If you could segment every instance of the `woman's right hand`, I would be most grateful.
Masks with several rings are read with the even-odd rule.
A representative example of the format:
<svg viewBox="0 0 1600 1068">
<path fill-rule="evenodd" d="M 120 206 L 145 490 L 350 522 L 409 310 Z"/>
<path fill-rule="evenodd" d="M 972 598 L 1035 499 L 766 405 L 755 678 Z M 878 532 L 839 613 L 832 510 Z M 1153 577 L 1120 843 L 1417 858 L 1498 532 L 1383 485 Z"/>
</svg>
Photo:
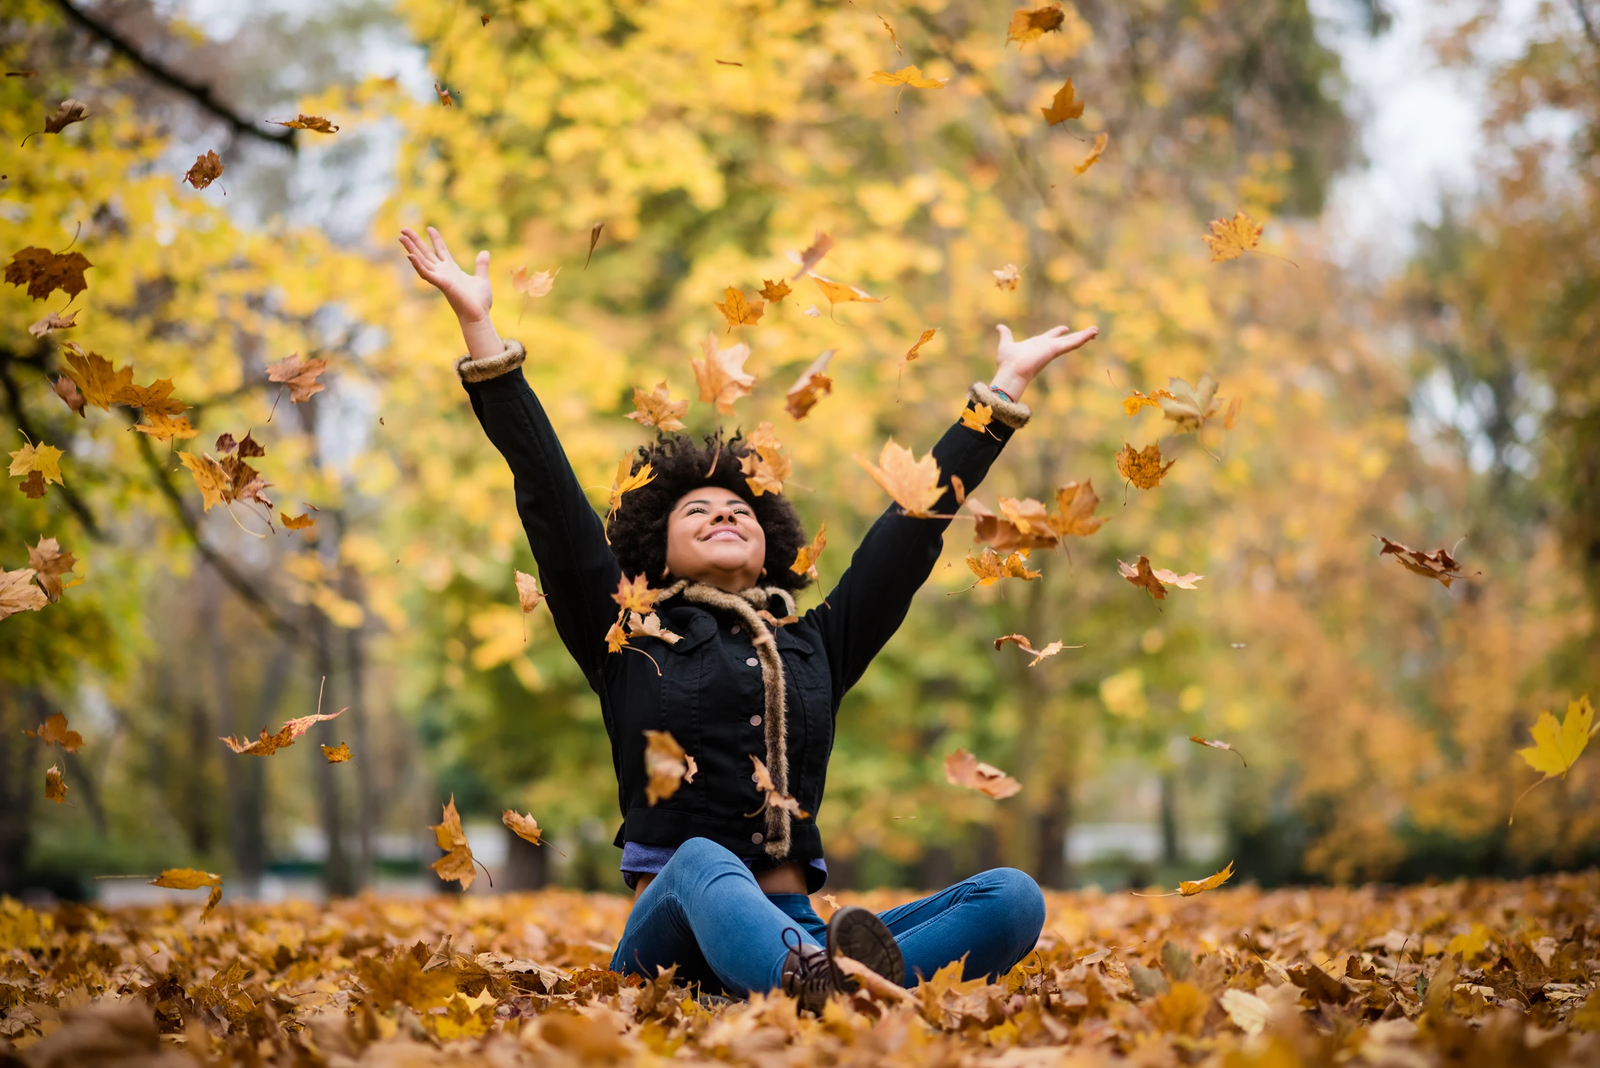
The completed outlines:
<svg viewBox="0 0 1600 1068">
<path fill-rule="evenodd" d="M 489 273 L 490 252 L 481 250 L 476 257 L 474 273 L 469 274 L 456 263 L 439 231 L 430 226 L 427 230 L 432 249 L 412 229 L 402 229 L 400 240 L 415 271 L 423 279 L 441 291 L 465 328 L 486 320 L 492 303 L 492 291 Z"/>
</svg>

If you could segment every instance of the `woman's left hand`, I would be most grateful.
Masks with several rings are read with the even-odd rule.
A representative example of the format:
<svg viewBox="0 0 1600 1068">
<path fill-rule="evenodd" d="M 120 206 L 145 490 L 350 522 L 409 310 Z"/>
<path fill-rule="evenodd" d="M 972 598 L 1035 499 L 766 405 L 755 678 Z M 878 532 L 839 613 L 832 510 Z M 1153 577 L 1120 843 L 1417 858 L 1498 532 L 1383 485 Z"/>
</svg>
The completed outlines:
<svg viewBox="0 0 1600 1068">
<path fill-rule="evenodd" d="M 1037 374 L 1058 357 L 1080 347 L 1098 335 L 1098 326 L 1093 326 L 1073 333 L 1066 325 L 1057 326 L 1041 334 L 1019 341 L 1014 339 L 1008 327 L 1001 323 L 996 329 L 1000 336 L 997 358 L 997 371 L 991 382 L 991 387 L 1002 391 L 1014 400 L 1019 400 L 1022 393 Z"/>
</svg>

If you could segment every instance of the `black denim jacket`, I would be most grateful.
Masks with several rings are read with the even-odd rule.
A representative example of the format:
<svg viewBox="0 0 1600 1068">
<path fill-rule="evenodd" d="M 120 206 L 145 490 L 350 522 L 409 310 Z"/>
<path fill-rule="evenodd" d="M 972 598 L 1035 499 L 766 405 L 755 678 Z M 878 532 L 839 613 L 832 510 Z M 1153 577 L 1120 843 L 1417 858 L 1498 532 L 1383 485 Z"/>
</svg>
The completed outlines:
<svg viewBox="0 0 1600 1068">
<path fill-rule="evenodd" d="M 658 608 L 663 624 L 682 638 L 674 644 L 643 638 L 661 673 L 642 655 L 607 652 L 605 634 L 618 615 L 612 598 L 622 570 L 542 408 L 519 367 L 484 381 L 464 381 L 474 412 L 515 475 L 515 497 L 558 633 L 599 697 L 611 745 L 623 822 L 615 841 L 674 847 L 695 836 L 712 839 L 743 858 L 764 859 L 762 801 L 752 777 L 751 755 L 765 756 L 762 676 L 749 635 L 729 616 L 675 599 Z M 914 595 L 937 562 L 948 521 L 906 517 L 893 505 L 872 526 L 825 603 L 804 613 L 798 623 L 776 628 L 776 642 L 787 676 L 789 790 L 812 818 L 793 821 L 790 859 L 806 863 L 824 854 L 815 819 L 822 801 L 839 702 L 902 622 Z M 948 479 L 957 475 L 969 493 L 978 486 L 1014 430 L 996 417 L 986 433 L 955 423 L 933 449 L 948 489 L 932 511 L 953 515 L 957 507 Z M 645 736 L 644 730 L 669 731 L 699 765 L 695 779 L 652 807 L 646 802 Z M 776 600 L 768 609 L 780 618 L 786 611 Z"/>
</svg>

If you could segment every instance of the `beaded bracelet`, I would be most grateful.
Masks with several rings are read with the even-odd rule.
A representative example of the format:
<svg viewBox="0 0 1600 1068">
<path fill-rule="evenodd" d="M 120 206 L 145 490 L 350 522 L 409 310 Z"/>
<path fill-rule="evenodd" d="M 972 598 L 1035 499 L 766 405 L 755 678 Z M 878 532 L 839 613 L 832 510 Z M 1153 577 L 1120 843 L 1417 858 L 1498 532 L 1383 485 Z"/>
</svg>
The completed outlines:
<svg viewBox="0 0 1600 1068">
<path fill-rule="evenodd" d="M 1005 391 L 991 384 L 988 388 L 993 392 L 1003 397 L 1009 402 L 1015 404 L 1016 400 Z"/>
</svg>

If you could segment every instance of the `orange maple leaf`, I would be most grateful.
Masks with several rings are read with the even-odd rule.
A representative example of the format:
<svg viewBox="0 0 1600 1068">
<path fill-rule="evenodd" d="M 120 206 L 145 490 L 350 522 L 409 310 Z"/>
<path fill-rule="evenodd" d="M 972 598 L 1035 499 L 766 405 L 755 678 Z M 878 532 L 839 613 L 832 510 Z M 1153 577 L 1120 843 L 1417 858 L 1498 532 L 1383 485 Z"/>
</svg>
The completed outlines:
<svg viewBox="0 0 1600 1068">
<path fill-rule="evenodd" d="M 700 400 L 714 402 L 718 412 L 732 415 L 734 401 L 749 394 L 756 380 L 755 376 L 744 371 L 743 364 L 751 353 L 749 346 L 741 343 L 726 349 L 721 349 L 713 332 L 709 332 L 703 346 L 704 358 L 690 360 L 700 392 Z"/>
<path fill-rule="evenodd" d="M 650 394 L 639 387 L 634 387 L 633 400 L 636 410 L 627 414 L 627 418 L 647 427 L 656 427 L 663 431 L 670 432 L 685 429 L 682 416 L 686 414 L 689 402 L 685 400 L 675 402 L 670 399 L 670 392 L 666 381 L 661 381 Z"/>
<path fill-rule="evenodd" d="M 833 379 L 824 373 L 836 350 L 828 349 L 813 361 L 804 371 L 785 395 L 785 409 L 796 420 L 804 418 L 820 399 L 822 395 L 832 393 Z"/>
<path fill-rule="evenodd" d="M 997 800 L 1013 796 L 1023 788 L 1019 781 L 990 764 L 980 762 L 962 747 L 946 757 L 944 763 L 945 778 L 950 784 L 974 789 Z"/>
<path fill-rule="evenodd" d="M 724 302 L 713 302 L 714 307 L 724 316 L 730 331 L 734 326 L 758 324 L 765 308 L 764 302 L 759 300 L 750 302 L 739 289 L 730 286 L 725 288 Z"/>
<path fill-rule="evenodd" d="M 878 465 L 874 466 L 858 456 L 853 457 L 908 515 L 923 518 L 931 517 L 931 509 L 943 495 L 938 464 L 931 452 L 919 461 L 912 451 L 898 445 L 891 438 L 881 449 Z"/>
</svg>

